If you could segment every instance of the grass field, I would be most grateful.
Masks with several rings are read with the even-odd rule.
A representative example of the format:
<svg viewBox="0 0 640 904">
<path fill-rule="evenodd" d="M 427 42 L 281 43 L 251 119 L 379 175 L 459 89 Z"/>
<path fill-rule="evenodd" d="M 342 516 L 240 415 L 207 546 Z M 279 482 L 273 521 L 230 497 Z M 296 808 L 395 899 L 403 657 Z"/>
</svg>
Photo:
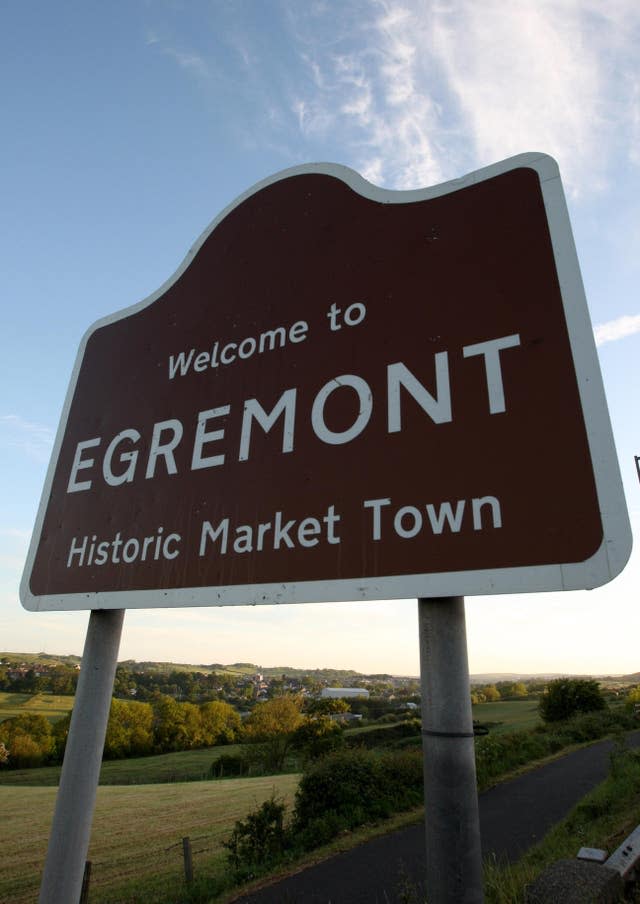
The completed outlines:
<svg viewBox="0 0 640 904">
<path fill-rule="evenodd" d="M 207 778 L 212 762 L 223 754 L 238 754 L 241 749 L 238 744 L 211 748 L 171 753 L 129 759 L 105 761 L 101 766 L 100 785 L 120 785 L 153 784 L 169 782 L 192 782 Z M 58 784 L 61 766 L 56 766 L 0 771 L 0 786 L 7 785 L 52 786 Z"/>
<path fill-rule="evenodd" d="M 152 902 L 155 894 L 164 896 L 173 887 L 182 887 L 183 873 L 181 838 L 189 835 L 194 852 L 194 875 L 210 874 L 221 867 L 225 856 L 220 842 L 229 836 L 236 820 L 241 819 L 274 792 L 290 805 L 299 779 L 297 774 L 271 777 L 210 782 L 99 788 L 88 859 L 92 861 L 91 900 L 94 904 L 101 902 Z M 12 829 L 4 833 L 0 877 L 0 900 L 20 904 L 32 904 L 37 896 L 55 798 L 55 788 L 1 787 L 0 807 L 4 824 Z M 126 889 L 134 883 L 136 887 L 135 895 Z M 140 881 L 143 876 L 149 877 L 145 885 Z"/>
<path fill-rule="evenodd" d="M 542 722 L 538 713 L 538 699 L 526 700 L 502 701 L 472 705 L 473 719 L 488 726 L 492 733 L 501 733 L 532 728 Z"/>
<path fill-rule="evenodd" d="M 43 715 L 54 723 L 66 715 L 73 708 L 74 696 L 61 696 L 49 694 L 38 694 L 34 695 L 0 692 L 0 721 L 22 714 Z"/>
</svg>

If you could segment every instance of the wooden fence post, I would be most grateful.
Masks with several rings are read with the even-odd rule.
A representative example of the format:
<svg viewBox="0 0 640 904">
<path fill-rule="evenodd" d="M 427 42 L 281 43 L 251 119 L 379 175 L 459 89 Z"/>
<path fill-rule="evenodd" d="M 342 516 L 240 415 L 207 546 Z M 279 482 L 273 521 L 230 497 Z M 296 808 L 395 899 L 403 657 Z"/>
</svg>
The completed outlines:
<svg viewBox="0 0 640 904">
<path fill-rule="evenodd" d="M 191 884 L 193 880 L 193 871 L 192 852 L 190 838 L 185 836 L 182 840 L 183 849 L 184 865 L 186 883 Z"/>
</svg>

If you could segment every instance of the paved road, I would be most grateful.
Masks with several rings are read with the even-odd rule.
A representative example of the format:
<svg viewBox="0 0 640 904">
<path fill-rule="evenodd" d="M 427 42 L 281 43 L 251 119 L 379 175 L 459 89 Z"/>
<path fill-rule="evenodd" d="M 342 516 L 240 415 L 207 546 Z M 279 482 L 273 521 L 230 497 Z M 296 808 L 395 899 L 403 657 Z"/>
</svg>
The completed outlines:
<svg viewBox="0 0 640 904">
<path fill-rule="evenodd" d="M 494 854 L 500 859 L 515 860 L 529 847 L 541 839 L 584 796 L 607 775 L 612 741 L 604 741 L 565 756 L 545 766 L 497 786 L 479 796 L 483 856 Z M 425 867 L 424 830 L 423 825 L 416 825 L 373 840 L 254 893 L 238 898 L 236 904 L 401 904 L 404 885 L 422 892 Z M 629 746 L 640 746 L 640 730 L 629 735 Z"/>
</svg>

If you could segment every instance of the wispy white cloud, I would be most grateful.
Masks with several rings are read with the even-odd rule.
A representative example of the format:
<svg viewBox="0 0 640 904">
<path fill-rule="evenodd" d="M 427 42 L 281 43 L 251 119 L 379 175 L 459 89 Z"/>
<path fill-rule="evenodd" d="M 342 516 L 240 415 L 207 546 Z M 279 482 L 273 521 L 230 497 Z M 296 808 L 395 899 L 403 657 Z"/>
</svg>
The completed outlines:
<svg viewBox="0 0 640 904">
<path fill-rule="evenodd" d="M 626 143 L 621 127 L 629 121 L 630 105 L 626 88 L 630 73 L 637 72 L 637 45 L 640 11 L 636 3 L 618 1 L 608 6 L 588 0 L 540 0 L 535 4 L 517 2 L 507 5 L 495 0 L 481 4 L 463 0 L 436 18 L 434 46 L 482 164 L 524 150 L 542 150 L 557 156 L 571 192 L 577 194 L 599 187 L 605 178 L 607 165 Z"/>
<path fill-rule="evenodd" d="M 162 47 L 162 52 L 176 61 L 180 67 L 202 78 L 209 78 L 210 74 L 210 69 L 208 63 L 202 55 L 193 51 L 184 50 L 166 45 Z"/>
<path fill-rule="evenodd" d="M 49 459 L 53 445 L 54 433 L 50 427 L 28 421 L 17 415 L 0 415 L 0 445 L 9 448 L 15 448 L 21 451 L 29 457 L 39 462 L 45 462 Z"/>
<path fill-rule="evenodd" d="M 601 188 L 614 159 L 621 155 L 640 163 L 628 129 L 640 130 L 640 83 L 636 49 L 640 35 L 640 8 L 634 0 L 616 0 L 605 7 L 593 0 L 540 0 L 535 5 L 522 0 L 506 5 L 499 0 L 443 2 L 432 0 L 369 0 L 348 5 L 352 15 L 319 6 L 318 22 L 306 14 L 294 18 L 296 39 L 310 79 L 298 89 L 292 106 L 302 134 L 312 140 L 330 133 L 339 135 L 358 169 L 371 179 L 396 188 L 424 186 L 523 151 L 541 150 L 557 157 L 570 193 L 576 195 Z M 331 33 L 331 41 L 318 39 L 319 25 Z"/>
<path fill-rule="evenodd" d="M 422 77 L 424 57 L 413 33 L 416 15 L 409 7 L 397 3 L 363 2 L 345 6 L 336 16 L 335 6 L 328 10 L 321 6 L 316 8 L 316 16 L 306 14 L 292 15 L 292 29 L 300 60 L 308 76 L 293 92 L 292 108 L 302 135 L 311 142 L 335 138 L 344 146 L 346 159 L 371 181 L 397 188 L 411 188 L 442 181 L 443 176 L 440 120 L 435 77 L 430 82 Z"/>
<path fill-rule="evenodd" d="M 247 16 L 242 4 L 215 5 L 196 35 L 181 10 L 147 30 L 146 43 L 172 60 L 217 97 L 234 97 L 234 112 L 227 124 L 246 137 L 247 147 L 269 148 L 288 157 L 287 163 L 326 158 L 340 147 L 339 161 L 352 166 L 373 182 L 395 188 L 416 188 L 441 182 L 500 159 L 526 151 L 544 151 L 558 158 L 566 187 L 573 197 L 595 193 L 608 184 L 620 165 L 640 165 L 640 75 L 637 50 L 640 40 L 640 6 L 636 0 L 549 0 L 504 2 L 491 0 L 354 0 L 346 4 L 281 0 L 270 14 L 268 30 L 261 26 L 261 16 Z"/>
<path fill-rule="evenodd" d="M 601 346 L 606 343 L 615 341 L 640 332 L 640 315 L 626 315 L 613 320 L 594 326 L 594 333 L 597 346 Z"/>
</svg>

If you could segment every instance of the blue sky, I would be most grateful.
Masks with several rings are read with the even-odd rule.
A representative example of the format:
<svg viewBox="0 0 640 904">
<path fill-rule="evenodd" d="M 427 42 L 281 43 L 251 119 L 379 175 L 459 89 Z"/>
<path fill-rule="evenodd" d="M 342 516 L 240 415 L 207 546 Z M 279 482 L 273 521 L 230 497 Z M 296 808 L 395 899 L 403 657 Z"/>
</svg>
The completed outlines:
<svg viewBox="0 0 640 904">
<path fill-rule="evenodd" d="M 3 329 L 0 333 L 0 649 L 66 653 L 82 651 L 87 613 L 27 613 L 18 602 L 18 586 L 54 436 L 79 341 L 91 322 L 151 295 L 172 273 L 200 233 L 228 203 L 260 179 L 289 166 L 318 160 L 346 164 L 379 186 L 402 189 L 430 186 L 518 153 L 536 150 L 552 154 L 560 164 L 589 304 L 634 533 L 640 521 L 640 488 L 632 456 L 640 453 L 636 408 L 639 394 L 640 310 L 637 287 L 640 276 L 640 11 L 634 0 L 527 2 L 499 3 L 355 0 L 351 2 L 123 0 L 51 4 L 42 1 L 3 5 L 0 33 L 0 196 Z M 128 612 L 120 657 L 197 662 L 250 660 L 263 665 L 352 667 L 364 671 L 418 673 L 416 601 Z M 607 587 L 589 592 L 467 598 L 468 641 L 471 671 L 623 673 L 640 670 L 638 552 L 634 552 L 624 573 Z"/>
</svg>

